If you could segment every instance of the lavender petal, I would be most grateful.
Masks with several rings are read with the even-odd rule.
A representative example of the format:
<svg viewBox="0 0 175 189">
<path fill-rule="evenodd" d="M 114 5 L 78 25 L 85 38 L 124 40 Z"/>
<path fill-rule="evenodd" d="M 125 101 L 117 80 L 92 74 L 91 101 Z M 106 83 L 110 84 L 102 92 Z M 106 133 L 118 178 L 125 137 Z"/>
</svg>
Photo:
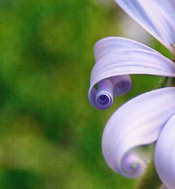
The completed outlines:
<svg viewBox="0 0 175 189">
<path fill-rule="evenodd" d="M 150 144 L 156 141 L 162 129 L 166 123 L 169 118 L 175 113 L 175 87 L 168 87 L 166 88 L 159 89 L 149 92 L 148 92 L 134 98 L 123 105 L 113 114 L 107 123 L 103 132 L 102 139 L 102 150 L 104 158 L 110 168 L 116 172 L 127 177 L 134 178 L 139 176 L 143 174 L 146 164 L 145 162 L 139 154 L 137 154 L 137 148 L 140 146 Z"/>
<path fill-rule="evenodd" d="M 125 38 L 115 37 L 109 37 L 101 40 L 95 44 L 94 49 L 94 54 L 96 62 L 91 72 L 90 85 L 88 93 L 88 97 L 90 102 L 92 106 L 98 109 L 105 109 L 103 106 L 103 108 L 97 103 L 96 98 L 98 92 L 96 91 L 95 86 L 97 86 L 100 81 L 108 79 L 113 83 L 113 90 L 114 88 L 113 95 L 111 92 L 111 97 L 116 96 L 120 96 L 125 94 L 131 89 L 132 83 L 129 76 L 131 74 L 143 74 L 163 76 L 171 77 L 175 77 L 175 65 L 173 62 L 156 51 L 140 43 Z M 109 106 L 106 106 L 107 109 Z M 103 84 L 103 88 L 105 87 Z"/>
<path fill-rule="evenodd" d="M 169 189 L 164 185 L 163 185 L 159 188 L 162 189 Z"/>
<path fill-rule="evenodd" d="M 97 105 L 100 109 L 105 109 L 111 106 L 113 102 L 113 83 L 108 79 L 106 79 L 101 81 L 96 85 L 98 85 L 98 89 L 95 99 L 95 101 Z"/>
<path fill-rule="evenodd" d="M 174 54 L 175 52 L 175 48 L 171 45 L 175 45 L 175 0 L 154 0 L 149 1 L 149 4 L 147 1 L 135 0 L 115 0 L 116 3 L 130 16 L 144 28 L 150 33 L 158 40 L 168 49 Z"/>
<path fill-rule="evenodd" d="M 159 176 L 162 181 L 167 188 L 171 188 L 170 189 L 175 187 L 175 162 L 174 164 L 175 156 L 175 145 L 174 147 L 175 141 L 175 114 L 166 124 L 161 133 L 156 144 L 155 151 L 154 160 L 156 169 Z"/>
</svg>

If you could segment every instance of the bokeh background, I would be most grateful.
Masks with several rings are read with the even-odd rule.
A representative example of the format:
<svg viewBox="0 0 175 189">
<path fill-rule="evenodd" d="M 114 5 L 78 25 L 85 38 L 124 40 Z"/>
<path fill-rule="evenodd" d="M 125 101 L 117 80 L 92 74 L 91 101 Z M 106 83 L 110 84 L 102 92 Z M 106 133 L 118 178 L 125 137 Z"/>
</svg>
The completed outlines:
<svg viewBox="0 0 175 189">
<path fill-rule="evenodd" d="M 88 103 L 87 94 L 91 69 L 94 64 L 93 51 L 93 46 L 96 41 L 104 37 L 113 36 L 139 37 L 139 40 L 146 43 L 167 55 L 167 51 L 159 44 L 149 36 L 143 33 L 139 28 L 134 26 L 135 23 L 126 16 L 113 1 L 87 0 L 1 0 L 0 3 L 0 189 L 11 189 L 15 188 L 22 189 L 82 189 L 111 189 L 115 188 L 122 189 L 134 188 L 135 180 L 126 179 L 110 170 L 104 162 L 101 151 L 101 135 L 106 122 L 115 109 L 127 100 L 141 93 L 158 87 L 160 83 L 160 77 L 144 76 L 132 76 L 133 84 L 133 89 L 126 96 L 115 99 L 115 103 L 109 110 L 103 111 L 98 111 L 92 108 Z"/>
</svg>

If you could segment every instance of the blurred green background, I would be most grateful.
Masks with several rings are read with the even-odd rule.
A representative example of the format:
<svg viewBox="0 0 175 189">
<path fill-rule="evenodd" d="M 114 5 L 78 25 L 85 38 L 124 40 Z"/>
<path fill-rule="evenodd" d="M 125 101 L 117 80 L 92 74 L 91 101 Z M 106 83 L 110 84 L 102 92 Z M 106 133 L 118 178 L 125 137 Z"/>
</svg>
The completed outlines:
<svg viewBox="0 0 175 189">
<path fill-rule="evenodd" d="M 28 189 L 38 188 L 47 189 L 75 189 L 79 188 L 88 189 L 109 189 L 116 188 L 121 189 L 134 188 L 135 180 L 128 179 L 116 174 L 108 168 L 103 159 L 101 152 L 101 136 L 105 123 L 118 106 L 127 100 L 145 91 L 153 89 L 159 85 L 159 78 L 148 76 L 132 76 L 133 82 L 133 90 L 125 96 L 115 99 L 115 103 L 109 110 L 103 111 L 97 111 L 90 106 L 87 99 L 87 95 L 90 74 L 94 61 L 92 48 L 95 42 L 103 37 L 120 35 L 120 27 L 117 23 L 117 19 L 120 15 L 120 10 L 112 1 L 110 5 L 96 2 L 92 0 L 1 0 L 0 5 L 0 189 L 7 189 L 15 188 Z M 154 40 L 151 45 L 161 49 Z"/>
</svg>

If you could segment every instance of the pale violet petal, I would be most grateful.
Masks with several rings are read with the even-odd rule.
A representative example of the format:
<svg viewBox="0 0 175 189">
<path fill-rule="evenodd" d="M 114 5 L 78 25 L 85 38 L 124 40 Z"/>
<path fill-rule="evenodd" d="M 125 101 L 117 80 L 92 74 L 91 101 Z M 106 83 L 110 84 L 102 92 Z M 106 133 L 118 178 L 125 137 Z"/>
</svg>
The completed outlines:
<svg viewBox="0 0 175 189">
<path fill-rule="evenodd" d="M 155 3 L 159 4 L 156 6 L 160 7 L 160 9 L 162 13 L 163 15 L 164 13 L 164 16 L 168 18 L 169 22 L 174 26 L 175 26 L 175 15 L 174 17 L 175 9 L 175 0 L 160 0 Z"/>
<path fill-rule="evenodd" d="M 143 44 L 130 39 L 125 38 L 121 37 L 106 37 L 96 42 L 96 44 L 94 46 L 94 53 L 95 61 L 97 61 L 101 58 L 105 56 L 105 55 L 115 51 L 119 51 L 129 49 L 137 49 L 148 50 L 156 52 L 155 50 Z"/>
<path fill-rule="evenodd" d="M 149 2 L 141 0 L 115 0 L 116 3 L 130 16 L 156 38 L 167 48 L 174 54 L 175 52 L 173 45 L 175 45 L 175 0 L 150 0 Z"/>
<path fill-rule="evenodd" d="M 163 129 L 158 138 L 155 148 L 154 160 L 155 164 L 156 170 L 160 178 L 164 184 L 168 188 L 172 189 L 175 188 L 175 114 L 166 124 Z"/>
<path fill-rule="evenodd" d="M 112 81 L 113 85 L 113 95 L 114 97 L 121 96 L 127 93 L 131 89 L 132 85 L 132 83 L 129 75 L 121 75 L 123 76 L 119 76 L 111 77 L 110 80 Z"/>
<path fill-rule="evenodd" d="M 96 104 L 101 110 L 109 108 L 112 105 L 113 101 L 113 96 L 119 96 L 123 95 L 128 92 L 131 88 L 131 81 L 129 76 L 127 74 L 126 76 L 112 77 L 109 79 L 105 79 L 98 82 L 97 85 L 98 89 L 95 96 L 94 96 Z"/>
<path fill-rule="evenodd" d="M 162 189 L 170 189 L 164 185 L 163 185 L 159 188 Z"/>
<path fill-rule="evenodd" d="M 173 62 L 156 51 L 140 43 L 125 38 L 115 37 L 109 37 L 101 40 L 96 43 L 94 47 L 94 54 L 96 62 L 91 72 L 90 85 L 88 93 L 88 97 L 90 102 L 92 106 L 98 109 L 104 109 L 108 108 L 112 103 L 113 96 L 120 96 L 125 94 L 131 89 L 132 83 L 129 76 L 131 74 L 143 74 L 163 76 L 171 77 L 175 77 L 175 65 Z M 107 92 L 106 99 L 111 99 L 111 103 L 104 104 L 102 108 L 98 103 L 96 97 L 100 90 L 100 95 L 103 95 L 100 88 L 98 88 L 98 83 L 103 80 L 107 80 L 113 83 L 113 92 L 111 93 Z M 105 86 L 101 85 L 104 90 Z M 95 89 L 97 85 L 97 90 Z M 102 91 L 105 92 L 105 90 Z"/>
<path fill-rule="evenodd" d="M 97 105 L 100 109 L 105 109 L 111 106 L 113 102 L 113 83 L 108 79 L 106 79 L 101 81 L 97 84 L 99 89 L 100 90 L 98 90 L 96 95 L 95 97 L 95 101 Z"/>
<path fill-rule="evenodd" d="M 150 144 L 156 141 L 162 129 L 166 123 L 169 118 L 175 113 L 175 87 L 166 87 L 148 92 L 134 98 L 129 101 L 120 107 L 111 117 L 107 123 L 104 129 L 102 137 L 102 150 L 104 158 L 110 168 L 116 172 L 127 177 L 134 178 L 139 176 L 143 173 L 145 168 L 145 164 L 144 160 L 142 160 L 134 149 L 139 146 Z"/>
</svg>

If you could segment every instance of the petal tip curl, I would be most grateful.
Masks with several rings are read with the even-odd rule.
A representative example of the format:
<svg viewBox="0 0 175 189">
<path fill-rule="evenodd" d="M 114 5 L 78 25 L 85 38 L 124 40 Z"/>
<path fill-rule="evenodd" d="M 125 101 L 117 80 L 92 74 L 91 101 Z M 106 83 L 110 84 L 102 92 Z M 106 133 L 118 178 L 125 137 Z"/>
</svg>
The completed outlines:
<svg viewBox="0 0 175 189">
<path fill-rule="evenodd" d="M 110 107 L 113 103 L 113 84 L 109 81 L 111 80 L 103 80 L 101 81 L 97 84 L 98 88 L 98 90 L 95 98 L 95 102 L 98 107 L 98 108 L 102 109 L 106 109 Z"/>
</svg>

